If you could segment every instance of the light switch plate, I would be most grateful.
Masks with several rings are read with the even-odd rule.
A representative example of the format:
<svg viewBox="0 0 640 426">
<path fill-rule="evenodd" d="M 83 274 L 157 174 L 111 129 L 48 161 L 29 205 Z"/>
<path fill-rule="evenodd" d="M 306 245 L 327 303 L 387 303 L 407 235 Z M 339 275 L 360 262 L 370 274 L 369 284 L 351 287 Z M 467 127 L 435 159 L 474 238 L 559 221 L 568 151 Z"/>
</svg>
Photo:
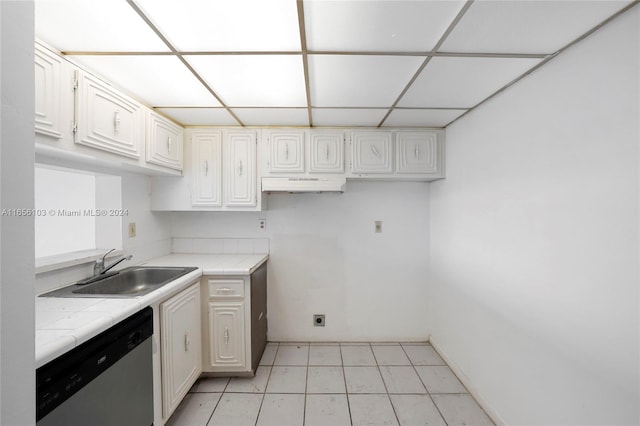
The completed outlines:
<svg viewBox="0 0 640 426">
<path fill-rule="evenodd" d="M 131 222 L 128 226 L 128 234 L 129 238 L 132 238 L 136 236 L 136 226 L 135 222 Z"/>
</svg>

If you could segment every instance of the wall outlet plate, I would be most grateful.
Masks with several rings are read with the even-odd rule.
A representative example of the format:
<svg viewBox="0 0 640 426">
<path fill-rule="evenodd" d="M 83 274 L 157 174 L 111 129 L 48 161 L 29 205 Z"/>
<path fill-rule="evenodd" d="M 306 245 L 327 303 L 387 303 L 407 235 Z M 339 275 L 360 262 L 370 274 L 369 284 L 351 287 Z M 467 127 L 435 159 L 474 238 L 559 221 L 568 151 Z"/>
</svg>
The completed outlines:
<svg viewBox="0 0 640 426">
<path fill-rule="evenodd" d="M 266 219 L 258 219 L 258 221 L 259 229 L 263 231 L 266 230 Z"/>
<path fill-rule="evenodd" d="M 314 314 L 313 317 L 313 325 L 316 327 L 324 327 L 325 325 L 325 315 L 323 314 Z"/>
</svg>

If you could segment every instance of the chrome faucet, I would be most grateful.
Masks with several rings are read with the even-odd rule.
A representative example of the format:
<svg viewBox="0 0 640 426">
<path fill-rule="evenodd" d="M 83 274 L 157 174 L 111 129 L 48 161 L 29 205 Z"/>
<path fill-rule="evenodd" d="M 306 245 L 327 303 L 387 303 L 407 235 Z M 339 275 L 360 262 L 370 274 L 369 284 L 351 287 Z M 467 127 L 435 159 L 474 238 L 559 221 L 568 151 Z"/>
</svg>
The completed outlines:
<svg viewBox="0 0 640 426">
<path fill-rule="evenodd" d="M 115 250 L 115 248 L 105 253 L 101 258 L 97 259 L 94 265 L 94 276 L 100 275 L 104 274 L 121 262 L 126 260 L 130 260 L 132 257 L 132 255 L 124 256 L 110 264 L 109 266 L 105 266 L 105 260 L 107 255 Z"/>
<path fill-rule="evenodd" d="M 111 249 L 101 257 L 96 260 L 93 267 L 93 276 L 84 279 L 77 282 L 76 284 L 81 285 L 92 283 L 103 279 L 113 275 L 118 274 L 118 271 L 114 272 L 106 273 L 111 269 L 120 263 L 126 260 L 130 260 L 132 257 L 132 255 L 127 256 L 123 256 L 109 265 L 110 266 L 105 266 L 105 260 L 107 255 L 116 249 Z"/>
</svg>

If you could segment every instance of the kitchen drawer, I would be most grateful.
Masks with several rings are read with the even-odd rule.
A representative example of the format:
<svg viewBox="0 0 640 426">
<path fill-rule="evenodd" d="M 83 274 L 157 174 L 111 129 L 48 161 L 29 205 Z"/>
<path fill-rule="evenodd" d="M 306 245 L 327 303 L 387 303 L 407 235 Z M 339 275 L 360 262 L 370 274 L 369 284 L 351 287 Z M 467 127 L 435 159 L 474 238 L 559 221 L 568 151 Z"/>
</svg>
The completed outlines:
<svg viewBox="0 0 640 426">
<path fill-rule="evenodd" d="M 209 296 L 213 299 L 242 298 L 244 297 L 244 280 L 229 280 L 209 279 L 208 282 Z"/>
</svg>

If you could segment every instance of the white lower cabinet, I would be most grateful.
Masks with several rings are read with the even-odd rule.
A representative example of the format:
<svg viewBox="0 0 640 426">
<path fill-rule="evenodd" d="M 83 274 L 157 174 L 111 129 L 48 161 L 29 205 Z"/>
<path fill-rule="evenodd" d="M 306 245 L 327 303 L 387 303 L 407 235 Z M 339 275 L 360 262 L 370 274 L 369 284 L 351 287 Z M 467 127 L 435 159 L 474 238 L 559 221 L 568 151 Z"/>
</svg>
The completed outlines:
<svg viewBox="0 0 640 426">
<path fill-rule="evenodd" d="M 210 302 L 208 311 L 210 336 L 209 345 L 209 365 L 212 367 L 245 367 L 244 308 L 244 301 L 238 302 Z"/>
<path fill-rule="evenodd" d="M 168 419 L 171 414 L 177 407 L 201 373 L 201 310 L 200 285 L 197 283 L 162 303 L 160 307 L 161 353 L 162 406 L 163 418 Z"/>
</svg>

